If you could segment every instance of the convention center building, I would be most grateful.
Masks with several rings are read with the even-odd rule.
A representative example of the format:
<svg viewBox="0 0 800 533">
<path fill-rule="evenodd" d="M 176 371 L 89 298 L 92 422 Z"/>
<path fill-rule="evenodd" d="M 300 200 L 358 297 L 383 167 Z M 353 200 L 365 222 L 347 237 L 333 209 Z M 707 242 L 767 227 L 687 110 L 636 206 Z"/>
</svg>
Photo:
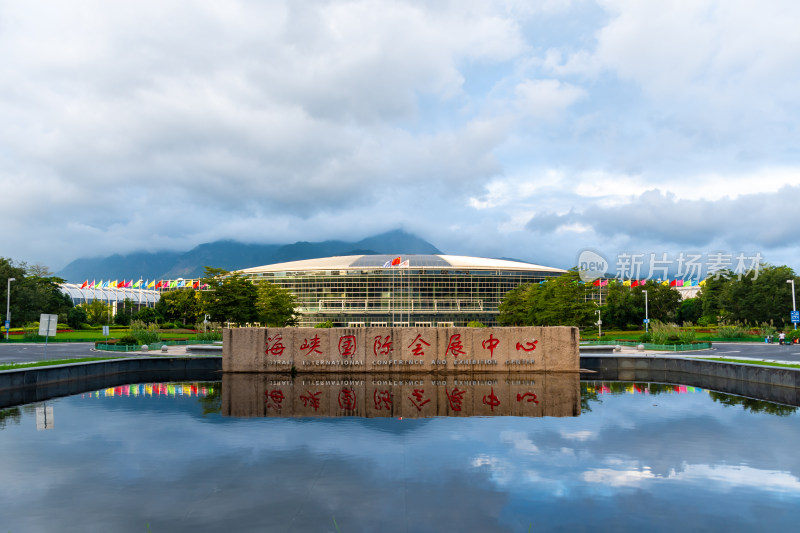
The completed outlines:
<svg viewBox="0 0 800 533">
<path fill-rule="evenodd" d="M 537 282 L 565 273 L 565 270 L 517 261 L 446 255 L 353 255 L 288 262 L 244 269 L 237 272 L 256 282 L 267 280 L 291 291 L 298 298 L 299 326 L 308 327 L 331 320 L 336 327 L 397 326 L 439 327 L 464 326 L 474 320 L 489 326 L 497 325 L 498 307 L 505 294 L 519 285 Z"/>
</svg>

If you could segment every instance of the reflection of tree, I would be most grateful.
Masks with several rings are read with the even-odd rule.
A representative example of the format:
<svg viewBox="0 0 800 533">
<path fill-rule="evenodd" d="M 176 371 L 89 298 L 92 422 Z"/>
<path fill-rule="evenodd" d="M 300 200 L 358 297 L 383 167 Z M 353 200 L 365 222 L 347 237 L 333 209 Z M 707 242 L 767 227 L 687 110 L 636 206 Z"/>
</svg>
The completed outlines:
<svg viewBox="0 0 800 533">
<path fill-rule="evenodd" d="M 600 399 L 594 383 L 581 382 L 581 413 L 591 412 L 590 402 L 603 403 Z"/>
<path fill-rule="evenodd" d="M 19 424 L 21 419 L 21 412 L 19 408 L 12 408 L 4 409 L 0 410 L 0 429 L 4 429 L 9 421 L 14 423 Z"/>
<path fill-rule="evenodd" d="M 197 388 L 205 386 L 207 388 L 208 392 L 205 397 L 199 397 L 198 400 L 203 409 L 202 413 L 204 417 L 210 414 L 221 413 L 222 404 L 221 397 L 221 382 L 209 382 L 207 383 L 199 383 Z"/>
<path fill-rule="evenodd" d="M 783 405 L 767 401 L 754 399 L 728 394 L 709 391 L 709 396 L 715 401 L 727 406 L 732 406 L 741 405 L 744 409 L 754 413 L 765 413 L 780 416 L 787 416 L 796 412 L 797 407 Z"/>
</svg>

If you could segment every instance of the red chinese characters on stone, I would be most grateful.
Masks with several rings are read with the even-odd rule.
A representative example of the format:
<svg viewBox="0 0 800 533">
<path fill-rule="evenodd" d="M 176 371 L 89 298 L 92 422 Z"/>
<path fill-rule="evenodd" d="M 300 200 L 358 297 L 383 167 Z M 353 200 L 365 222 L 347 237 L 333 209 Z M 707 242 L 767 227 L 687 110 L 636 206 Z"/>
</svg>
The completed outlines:
<svg viewBox="0 0 800 533">
<path fill-rule="evenodd" d="M 538 340 L 534 340 L 531 342 L 527 342 L 523 345 L 522 343 L 518 342 L 516 344 L 516 350 L 519 351 L 521 350 L 526 352 L 530 352 L 535 350 L 538 343 Z"/>
<path fill-rule="evenodd" d="M 489 338 L 483 341 L 482 342 L 482 347 L 486 350 L 490 350 L 490 357 L 493 358 L 493 353 L 494 349 L 498 346 L 500 342 L 499 339 L 493 337 L 493 334 L 490 334 Z"/>
<path fill-rule="evenodd" d="M 392 400 L 392 394 L 387 390 L 380 391 L 375 389 L 373 397 L 376 410 L 381 410 L 385 408 L 387 410 L 391 410 Z"/>
<path fill-rule="evenodd" d="M 303 355 L 308 356 L 313 353 L 317 354 L 322 355 L 322 351 L 318 349 L 321 347 L 321 342 L 318 335 L 316 335 L 311 339 L 305 339 L 299 350 L 307 350 Z"/>
<path fill-rule="evenodd" d="M 523 394 L 517 394 L 517 401 L 520 402 L 524 400 L 525 401 L 529 403 L 534 402 L 535 404 L 539 404 L 539 402 L 535 393 L 530 392 L 526 392 Z"/>
<path fill-rule="evenodd" d="M 450 407 L 455 411 L 461 411 L 462 409 L 463 396 L 465 395 L 466 391 L 455 388 L 449 392 L 445 386 L 445 391 Z"/>
<path fill-rule="evenodd" d="M 305 407 L 311 406 L 316 412 L 320 405 L 320 401 L 319 396 L 321 393 L 321 391 L 315 392 L 306 391 L 306 395 L 300 395 L 300 399 L 302 400 Z"/>
<path fill-rule="evenodd" d="M 340 408 L 347 410 L 351 410 L 355 409 L 356 403 L 357 398 L 355 392 L 351 389 L 342 389 L 339 393 L 338 397 L 338 401 Z"/>
<path fill-rule="evenodd" d="M 279 389 L 275 389 L 270 391 L 265 391 L 265 401 L 267 409 L 272 408 L 277 410 L 281 410 L 282 402 L 285 398 L 283 392 Z"/>
<path fill-rule="evenodd" d="M 373 348 L 374 356 L 390 356 L 393 349 L 390 335 L 386 335 L 385 338 L 379 335 L 375 337 Z"/>
<path fill-rule="evenodd" d="M 494 392 L 492 387 L 489 395 L 484 395 L 482 400 L 484 404 L 489 405 L 492 411 L 493 411 L 495 407 L 499 406 L 501 402 Z"/>
<path fill-rule="evenodd" d="M 267 356 L 268 355 L 281 356 L 286 348 L 282 341 L 283 340 L 281 334 L 278 332 L 275 336 L 267 338 L 266 348 L 265 352 Z"/>
<path fill-rule="evenodd" d="M 339 338 L 338 346 L 339 354 L 344 357 L 351 357 L 355 354 L 357 346 L 357 341 L 355 335 L 345 335 Z"/>
<path fill-rule="evenodd" d="M 461 338 L 461 334 L 454 334 L 450 337 L 447 348 L 445 352 L 445 357 L 450 353 L 456 358 L 460 355 L 465 355 L 466 352 L 464 351 L 463 344 Z"/>
<path fill-rule="evenodd" d="M 430 399 L 425 399 L 423 402 L 424 393 L 424 389 L 415 389 L 412 393 L 413 399 L 410 395 L 408 398 L 411 402 L 417 409 L 420 412 L 423 406 L 431 401 Z"/>
<path fill-rule="evenodd" d="M 408 346 L 410 349 L 413 345 L 412 355 L 417 357 L 425 355 L 423 345 L 430 347 L 430 344 L 424 340 L 419 333 L 414 340 Z"/>
</svg>

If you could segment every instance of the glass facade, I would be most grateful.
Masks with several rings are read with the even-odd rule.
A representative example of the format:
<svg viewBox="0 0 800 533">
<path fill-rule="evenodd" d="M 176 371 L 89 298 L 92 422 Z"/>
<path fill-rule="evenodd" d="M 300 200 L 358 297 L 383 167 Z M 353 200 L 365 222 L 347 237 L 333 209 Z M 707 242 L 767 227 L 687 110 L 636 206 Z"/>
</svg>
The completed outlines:
<svg viewBox="0 0 800 533">
<path fill-rule="evenodd" d="M 337 326 L 382 326 L 415 325 L 424 327 L 449 326 L 464 326 L 471 321 L 479 321 L 489 326 L 497 325 L 498 307 L 504 295 L 510 290 L 522 284 L 542 281 L 548 277 L 560 275 L 563 270 L 506 261 L 496 261 L 494 268 L 489 260 L 479 259 L 480 267 L 460 261 L 456 266 L 447 261 L 446 256 L 424 255 L 402 256 L 411 264 L 406 268 L 384 267 L 386 261 L 391 261 L 392 255 L 353 256 L 347 267 L 341 267 L 341 258 L 336 258 L 337 269 L 320 269 L 320 260 L 315 260 L 314 268 L 302 269 L 304 262 L 286 263 L 287 270 L 279 270 L 280 265 L 248 269 L 242 272 L 254 281 L 267 280 L 289 290 L 297 297 L 301 315 L 299 326 L 309 327 L 330 320 Z M 515 266 L 508 269 L 500 268 L 506 264 Z"/>
</svg>

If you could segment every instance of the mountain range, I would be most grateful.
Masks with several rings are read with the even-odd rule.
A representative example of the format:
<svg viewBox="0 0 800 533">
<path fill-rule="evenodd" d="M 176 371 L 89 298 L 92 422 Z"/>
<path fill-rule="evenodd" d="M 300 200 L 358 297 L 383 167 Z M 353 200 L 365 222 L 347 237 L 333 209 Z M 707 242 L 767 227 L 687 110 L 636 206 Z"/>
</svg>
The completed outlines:
<svg viewBox="0 0 800 533">
<path fill-rule="evenodd" d="M 81 258 L 71 262 L 55 275 L 73 283 L 81 283 L 86 280 L 113 279 L 161 279 L 194 278 L 203 275 L 205 266 L 234 270 L 276 263 L 333 256 L 372 254 L 442 254 L 433 244 L 402 230 L 395 230 L 353 242 L 334 240 L 320 242 L 296 242 L 292 244 L 256 244 L 225 240 L 202 244 L 188 251 L 135 252 L 123 255 L 117 254 L 105 257 Z"/>
</svg>

